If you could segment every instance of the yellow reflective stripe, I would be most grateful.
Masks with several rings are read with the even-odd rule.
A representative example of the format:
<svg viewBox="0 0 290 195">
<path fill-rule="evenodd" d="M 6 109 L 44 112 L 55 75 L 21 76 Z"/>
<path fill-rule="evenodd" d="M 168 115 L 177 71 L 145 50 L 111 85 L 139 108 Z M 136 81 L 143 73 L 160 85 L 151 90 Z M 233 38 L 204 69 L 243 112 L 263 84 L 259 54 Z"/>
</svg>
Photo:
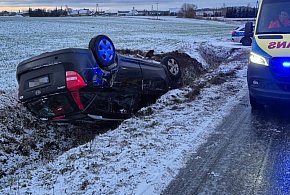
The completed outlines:
<svg viewBox="0 0 290 195">
<path fill-rule="evenodd" d="M 272 36 L 270 35 L 255 35 L 255 39 L 258 46 L 268 54 L 274 57 L 283 57 L 290 56 L 290 34 L 281 34 L 283 37 L 283 39 L 259 39 L 258 36 Z M 253 52 L 255 52 L 254 50 Z"/>
</svg>

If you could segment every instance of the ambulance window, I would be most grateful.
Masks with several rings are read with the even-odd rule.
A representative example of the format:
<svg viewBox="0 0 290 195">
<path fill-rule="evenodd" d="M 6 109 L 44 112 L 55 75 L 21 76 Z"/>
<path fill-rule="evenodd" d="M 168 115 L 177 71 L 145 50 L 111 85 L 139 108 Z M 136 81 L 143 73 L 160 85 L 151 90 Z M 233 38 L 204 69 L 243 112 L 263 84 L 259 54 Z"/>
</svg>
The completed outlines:
<svg viewBox="0 0 290 195">
<path fill-rule="evenodd" d="M 290 34 L 290 2 L 285 0 L 264 0 L 260 11 L 259 19 L 256 34 Z"/>
</svg>

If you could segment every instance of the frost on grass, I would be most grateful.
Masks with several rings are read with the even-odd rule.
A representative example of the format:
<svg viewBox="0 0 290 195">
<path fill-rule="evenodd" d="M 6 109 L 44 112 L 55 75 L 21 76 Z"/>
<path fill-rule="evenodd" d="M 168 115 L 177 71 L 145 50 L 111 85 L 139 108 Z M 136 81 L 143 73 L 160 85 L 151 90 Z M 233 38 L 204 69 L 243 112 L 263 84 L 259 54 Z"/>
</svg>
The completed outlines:
<svg viewBox="0 0 290 195">
<path fill-rule="evenodd" d="M 4 100 L 1 105 L 0 112 L 0 164 L 1 162 L 0 171 L 0 188 L 7 187 L 7 185 L 14 184 L 17 180 L 17 176 L 44 164 L 52 161 L 59 155 L 70 149 L 82 144 L 86 143 L 93 139 L 98 134 L 110 128 L 108 127 L 102 127 L 89 125 L 77 126 L 69 124 L 59 124 L 40 121 L 35 117 L 21 104 L 17 102 L 16 98 L 17 96 L 15 91 L 11 91 L 9 96 L 0 98 Z"/>
<path fill-rule="evenodd" d="M 150 32 L 140 36 L 139 31 L 133 31 L 139 23 L 132 25 L 132 20 L 123 18 L 130 28 L 124 28 L 128 33 L 114 34 L 115 28 L 107 27 L 108 23 L 106 19 L 100 19 L 98 26 L 105 28 L 90 28 L 96 24 L 96 19 L 90 17 L 85 24 L 82 19 L 63 18 L 59 22 L 52 19 L 45 19 L 41 23 L 24 19 L 20 33 L 16 30 L 12 34 L 2 33 L 0 37 L 7 49 L 2 52 L 0 64 L 6 74 L 1 74 L 0 80 L 6 82 L 0 93 L 1 102 L 0 127 L 0 194 L 134 194 L 158 194 L 166 186 L 196 147 L 206 138 L 206 134 L 210 132 L 230 108 L 228 102 L 234 102 L 232 98 L 239 97 L 238 93 L 243 87 L 244 81 L 243 77 L 235 78 L 238 73 L 244 75 L 244 62 L 222 65 L 222 60 L 234 61 L 246 53 L 232 51 L 228 48 L 221 48 L 204 44 L 200 47 L 203 52 L 197 53 L 202 37 L 209 37 L 207 32 L 214 32 L 218 36 L 224 36 L 227 32 L 224 28 L 222 34 L 209 29 L 215 25 L 199 24 L 196 28 L 188 20 L 188 33 L 185 37 L 182 31 L 172 31 L 172 21 L 144 26 L 154 26 Z M 161 51 L 174 51 L 184 45 L 184 52 L 172 52 L 185 61 L 182 68 L 185 88 L 171 91 L 158 99 L 156 103 L 139 111 L 136 116 L 124 121 L 118 128 L 111 131 L 104 127 L 82 125 L 78 126 L 66 124 L 62 125 L 39 121 L 20 104 L 16 100 L 15 67 L 21 60 L 40 53 L 65 47 L 86 47 L 90 38 L 99 33 L 103 33 L 103 29 L 107 29 L 117 47 L 123 47 L 149 49 L 155 49 L 161 53 L 159 58 L 163 55 Z M 192 37 L 192 29 L 199 29 L 203 26 L 207 28 L 206 35 Z M 18 30 L 18 23 L 12 20 L 3 23 L 3 30 L 13 27 Z M 216 67 L 205 66 L 204 60 L 198 57 L 203 56 L 208 59 L 207 65 L 212 62 Z M 164 35 L 164 31 L 174 33 L 170 39 Z M 112 19 L 111 23 L 115 26 L 120 23 L 119 19 Z M 180 20 L 176 20 L 176 26 L 180 25 Z M 44 33 L 39 33 L 38 29 L 44 29 Z M 235 69 L 233 75 L 229 73 L 231 69 Z M 54 33 L 58 28 L 58 36 Z M 72 29 L 68 35 L 67 29 Z M 159 28 L 161 33 L 155 33 Z M 26 49 L 27 44 L 32 47 Z M 151 58 L 154 62 L 159 60 Z M 236 78 L 240 82 L 235 83 Z M 13 89 L 11 93 L 8 89 Z"/>
<path fill-rule="evenodd" d="M 201 43 L 198 49 L 199 53 L 210 67 L 207 68 L 214 68 L 218 67 L 221 63 L 224 63 L 229 62 L 235 52 L 236 51 L 240 49 L 213 45 L 214 44 L 209 44 Z"/>
<path fill-rule="evenodd" d="M 56 194 L 68 193 L 87 194 L 159 194 L 184 164 L 197 147 L 206 140 L 207 136 L 229 111 L 231 107 L 245 93 L 241 90 L 245 87 L 245 59 L 229 64 L 221 63 L 219 67 L 210 70 L 193 82 L 191 86 L 170 91 L 161 97 L 152 105 L 142 109 L 132 118 L 124 121 L 117 129 L 104 133 L 85 143 L 62 154 L 58 154 L 53 162 L 46 163 L 33 171 L 21 176 L 17 182 L 11 183 L 11 188 L 2 189 L 2 193 L 13 192 L 39 194 L 54 192 Z M 238 57 L 242 55 L 244 51 L 239 51 Z"/>
</svg>

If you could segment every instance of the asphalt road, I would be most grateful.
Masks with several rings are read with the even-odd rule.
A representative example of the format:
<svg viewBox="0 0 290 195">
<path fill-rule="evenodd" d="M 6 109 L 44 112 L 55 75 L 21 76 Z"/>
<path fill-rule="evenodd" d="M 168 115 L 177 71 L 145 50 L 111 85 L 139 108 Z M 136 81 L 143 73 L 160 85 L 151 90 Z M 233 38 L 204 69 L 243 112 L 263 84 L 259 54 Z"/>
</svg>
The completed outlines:
<svg viewBox="0 0 290 195">
<path fill-rule="evenodd" d="M 216 130 L 208 140 L 192 157 L 178 175 L 163 192 L 163 194 L 182 195 L 191 194 L 189 195 L 200 194 L 262 194 L 290 194 L 290 106 L 268 107 L 263 111 L 256 112 L 252 112 L 248 102 L 248 98 L 244 97 L 240 102 L 224 120 L 224 121 Z"/>
</svg>

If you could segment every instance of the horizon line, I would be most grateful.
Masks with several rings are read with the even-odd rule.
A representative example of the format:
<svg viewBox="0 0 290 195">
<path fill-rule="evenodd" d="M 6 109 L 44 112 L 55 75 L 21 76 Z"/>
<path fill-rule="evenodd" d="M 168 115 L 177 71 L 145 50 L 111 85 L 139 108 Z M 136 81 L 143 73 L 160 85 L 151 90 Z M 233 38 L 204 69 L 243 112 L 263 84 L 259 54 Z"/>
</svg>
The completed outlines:
<svg viewBox="0 0 290 195">
<path fill-rule="evenodd" d="M 49 5 L 39 6 L 31 5 L 33 6 L 28 5 L 30 6 L 9 6 L 11 7 L 5 6 L 0 6 L 0 10 L 1 12 L 5 11 L 12 12 L 17 12 L 22 11 L 20 12 L 28 11 L 30 8 L 35 9 L 41 9 L 52 10 L 60 8 L 65 9 L 66 7 L 66 5 L 55 6 Z M 110 10 L 127 11 L 133 9 L 134 5 L 131 9 L 124 9 L 126 8 L 120 9 L 113 9 L 110 7 L 102 7 L 105 8 L 100 10 L 104 11 L 108 11 Z M 92 8 L 92 6 L 80 8 L 81 7 L 69 6 L 67 7 L 75 10 L 83 9 L 96 10 Z M 180 7 L 176 7 L 168 8 L 164 9 L 160 8 L 159 11 L 163 11 L 173 9 L 180 9 L 182 8 L 182 4 Z M 197 8 L 200 9 L 213 9 L 222 8 L 222 6 L 216 7 L 209 7 Z M 247 5 L 243 5 L 245 6 L 226 6 L 229 7 L 247 7 Z M 142 8 L 139 9 L 135 8 L 136 10 L 151 10 Z M 252 7 L 256 7 L 254 6 L 249 6 Z"/>
</svg>

